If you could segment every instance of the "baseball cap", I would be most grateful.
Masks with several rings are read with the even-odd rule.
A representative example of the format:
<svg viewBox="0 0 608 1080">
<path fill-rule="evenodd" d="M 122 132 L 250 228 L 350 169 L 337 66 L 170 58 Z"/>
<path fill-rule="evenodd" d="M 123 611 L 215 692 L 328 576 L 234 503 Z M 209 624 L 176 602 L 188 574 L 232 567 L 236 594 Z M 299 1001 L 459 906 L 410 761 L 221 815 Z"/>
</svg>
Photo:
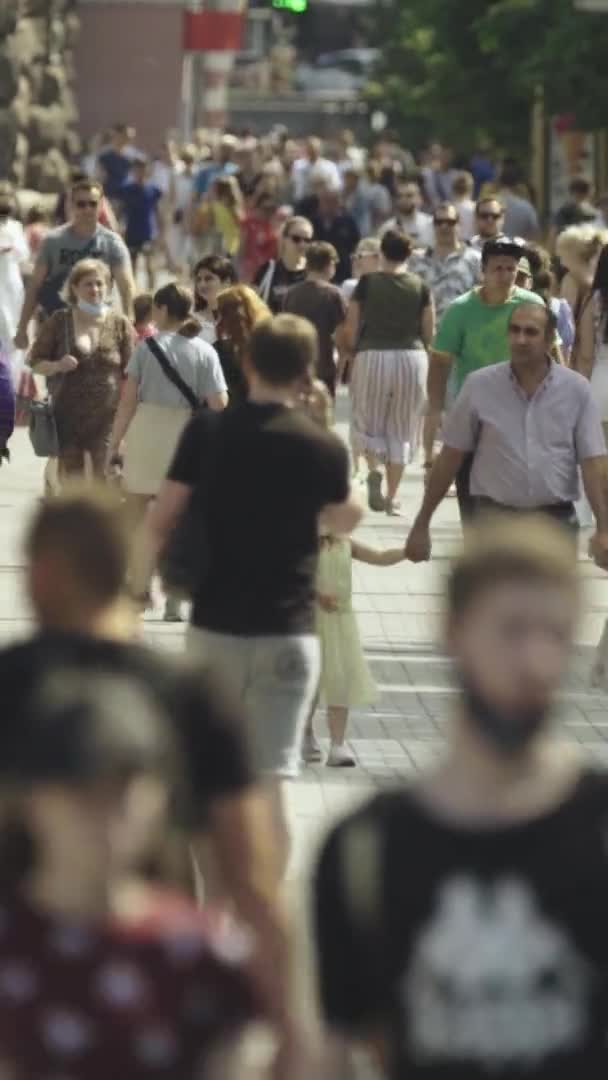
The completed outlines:
<svg viewBox="0 0 608 1080">
<path fill-rule="evenodd" d="M 486 241 L 483 246 L 482 251 L 482 259 L 485 263 L 489 257 L 496 256 L 509 256 L 517 258 L 519 261 L 524 255 L 524 243 L 518 239 L 505 236 L 501 236 Z"/>
</svg>

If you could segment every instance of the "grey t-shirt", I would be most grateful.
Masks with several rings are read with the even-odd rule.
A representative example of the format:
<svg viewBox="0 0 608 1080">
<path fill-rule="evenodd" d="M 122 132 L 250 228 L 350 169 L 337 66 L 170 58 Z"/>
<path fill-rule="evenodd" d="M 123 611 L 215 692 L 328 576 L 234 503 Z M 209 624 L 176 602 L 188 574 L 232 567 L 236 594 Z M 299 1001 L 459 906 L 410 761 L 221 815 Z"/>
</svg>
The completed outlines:
<svg viewBox="0 0 608 1080">
<path fill-rule="evenodd" d="M 65 306 L 59 294 L 73 266 L 83 258 L 94 258 L 106 263 L 112 272 L 118 267 L 129 260 L 129 253 L 122 238 L 110 229 L 98 224 L 94 236 L 84 237 L 76 233 L 69 223 L 50 231 L 43 240 L 38 256 L 37 263 L 47 265 L 47 277 L 39 292 L 38 301 L 48 314 Z"/>
<path fill-rule="evenodd" d="M 163 332 L 156 335 L 156 339 L 174 368 L 202 402 L 214 395 L 225 392 L 227 388 L 217 351 L 199 338 L 188 339 L 176 332 Z M 138 398 L 140 403 L 171 407 L 191 408 L 181 393 L 169 380 L 144 340 L 135 349 L 127 367 L 127 374 L 138 383 Z"/>
</svg>

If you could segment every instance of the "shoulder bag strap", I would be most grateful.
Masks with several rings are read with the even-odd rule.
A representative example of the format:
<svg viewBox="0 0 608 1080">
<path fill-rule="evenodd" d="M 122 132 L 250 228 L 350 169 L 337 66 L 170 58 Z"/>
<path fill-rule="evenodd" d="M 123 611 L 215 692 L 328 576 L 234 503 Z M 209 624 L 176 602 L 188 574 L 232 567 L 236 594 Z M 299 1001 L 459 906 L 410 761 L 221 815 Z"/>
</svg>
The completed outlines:
<svg viewBox="0 0 608 1080">
<path fill-rule="evenodd" d="M 166 354 L 154 336 L 146 338 L 145 343 L 157 360 L 162 369 L 165 376 L 183 396 L 194 412 L 200 407 L 200 403 L 193 391 L 183 379 L 179 373 L 170 362 Z"/>
<path fill-rule="evenodd" d="M 270 293 L 276 265 L 276 260 L 270 259 L 267 270 L 263 278 L 258 287 L 258 294 L 265 303 L 268 303 Z"/>
<path fill-rule="evenodd" d="M 63 335 L 63 341 L 64 355 L 71 354 L 75 345 L 75 337 L 72 312 L 70 307 L 58 310 L 60 311 L 49 317 L 57 317 L 61 319 L 62 323 L 61 331 Z M 54 404 L 57 400 L 66 377 L 64 373 L 60 372 L 47 379 L 47 396 L 51 399 Z"/>
</svg>

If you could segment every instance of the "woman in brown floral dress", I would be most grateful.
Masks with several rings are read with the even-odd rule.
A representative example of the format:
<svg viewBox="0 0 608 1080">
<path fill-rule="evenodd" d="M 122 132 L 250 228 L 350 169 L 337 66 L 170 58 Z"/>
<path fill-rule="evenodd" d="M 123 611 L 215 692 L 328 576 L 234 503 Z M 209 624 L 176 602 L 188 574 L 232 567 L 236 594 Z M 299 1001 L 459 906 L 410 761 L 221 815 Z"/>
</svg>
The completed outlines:
<svg viewBox="0 0 608 1080">
<path fill-rule="evenodd" d="M 126 368 L 133 348 L 133 333 L 131 325 L 125 317 L 112 311 L 105 301 L 110 289 L 110 271 L 104 263 L 94 259 L 83 259 L 75 265 L 66 284 L 65 298 L 69 306 L 52 314 L 42 325 L 31 350 L 29 362 L 34 372 L 47 377 L 54 406 L 59 445 L 59 478 L 91 472 L 97 478 L 103 478 L 108 445 Z"/>
</svg>

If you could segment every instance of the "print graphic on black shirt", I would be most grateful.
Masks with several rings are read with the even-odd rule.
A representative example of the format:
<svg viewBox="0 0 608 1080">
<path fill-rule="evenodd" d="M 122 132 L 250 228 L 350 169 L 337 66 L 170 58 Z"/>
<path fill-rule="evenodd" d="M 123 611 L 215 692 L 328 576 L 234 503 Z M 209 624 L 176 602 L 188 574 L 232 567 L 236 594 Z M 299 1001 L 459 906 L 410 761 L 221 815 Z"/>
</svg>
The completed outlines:
<svg viewBox="0 0 608 1080">
<path fill-rule="evenodd" d="M 335 828 L 324 845 L 315 880 L 315 912 L 322 1006 L 329 1024 L 350 1037 L 366 1038 L 372 1030 L 383 1034 L 389 1080 L 601 1080 L 608 1068 L 608 938 L 605 927 L 608 907 L 608 774 L 587 770 L 560 804 L 529 820 L 502 825 L 459 825 L 444 821 L 408 790 L 382 793 Z"/>
<path fill-rule="evenodd" d="M 533 890 L 519 877 L 504 877 L 486 885 L 465 875 L 448 879 L 439 887 L 435 911 L 419 934 L 402 985 L 403 1020 L 411 1032 L 411 1053 L 420 1062 L 477 1062 L 490 1070 L 511 1065 L 529 1068 L 551 1053 L 579 1049 L 587 1033 L 587 1005 L 593 973 L 565 930 L 542 914 Z"/>
</svg>

